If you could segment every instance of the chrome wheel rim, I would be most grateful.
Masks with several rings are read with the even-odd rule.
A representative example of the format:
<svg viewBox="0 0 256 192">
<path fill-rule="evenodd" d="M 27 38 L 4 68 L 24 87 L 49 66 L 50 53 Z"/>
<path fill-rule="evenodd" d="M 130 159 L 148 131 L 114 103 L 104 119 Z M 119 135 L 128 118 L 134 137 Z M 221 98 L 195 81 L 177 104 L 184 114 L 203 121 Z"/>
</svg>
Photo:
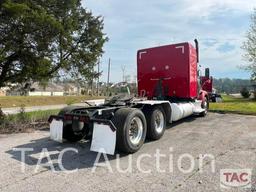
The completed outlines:
<svg viewBox="0 0 256 192">
<path fill-rule="evenodd" d="M 206 99 L 203 104 L 203 109 L 205 109 L 205 115 L 208 111 L 208 103 Z"/>
<path fill-rule="evenodd" d="M 164 116 L 162 112 L 163 111 L 157 110 L 155 112 L 154 121 L 155 129 L 157 133 L 161 133 L 163 131 L 164 127 Z"/>
<path fill-rule="evenodd" d="M 138 145 L 140 142 L 142 138 L 143 132 L 143 125 L 142 120 L 138 117 L 134 117 L 131 121 L 129 130 L 129 134 L 130 142 L 134 145 Z"/>
<path fill-rule="evenodd" d="M 205 102 L 205 113 L 209 112 L 208 111 L 208 105 L 207 107 L 208 104 L 206 100 Z"/>
</svg>

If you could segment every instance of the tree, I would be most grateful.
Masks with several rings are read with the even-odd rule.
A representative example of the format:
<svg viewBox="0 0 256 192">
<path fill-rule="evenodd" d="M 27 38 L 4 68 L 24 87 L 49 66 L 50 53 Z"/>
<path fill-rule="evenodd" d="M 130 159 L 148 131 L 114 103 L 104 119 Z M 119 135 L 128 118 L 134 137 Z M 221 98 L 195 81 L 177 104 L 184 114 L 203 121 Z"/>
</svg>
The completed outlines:
<svg viewBox="0 0 256 192">
<path fill-rule="evenodd" d="M 245 69 L 250 71 L 251 73 L 251 79 L 254 81 L 256 81 L 256 9 L 254 9 L 254 11 L 251 17 L 251 24 L 249 30 L 248 30 L 245 42 L 244 42 L 242 47 L 245 51 L 244 57 L 248 62 L 249 63 L 246 67 L 245 65 Z"/>
<path fill-rule="evenodd" d="M 5 85 L 6 83 L 17 82 L 22 83 L 31 79 L 40 80 L 42 76 L 46 74 L 51 64 L 48 58 L 52 51 L 49 47 L 50 43 L 54 41 L 54 36 L 57 35 L 61 27 L 55 19 L 47 14 L 43 8 L 34 4 L 28 5 L 30 4 L 21 1 L 18 3 L 9 0 L 5 0 L 0 2 L 0 87 Z"/>
<path fill-rule="evenodd" d="M 245 87 L 243 87 L 240 92 L 242 97 L 244 98 L 248 98 L 252 95 L 251 94 L 247 88 Z"/>
<path fill-rule="evenodd" d="M 10 83 L 16 82 L 21 83 L 33 81 L 44 81 L 54 77 L 60 72 L 71 73 L 73 70 L 84 76 L 90 75 L 90 69 L 94 67 L 98 59 L 103 53 L 103 45 L 108 40 L 106 36 L 103 32 L 103 17 L 96 17 L 90 12 L 81 6 L 81 0 L 4 0 L 0 2 L 0 87 Z"/>
<path fill-rule="evenodd" d="M 244 79 L 234 79 L 224 78 L 218 79 L 214 78 L 213 83 L 215 89 L 220 93 L 228 93 L 226 94 L 235 93 L 239 93 L 243 87 L 251 87 L 251 82 L 248 78 L 248 80 Z"/>
</svg>

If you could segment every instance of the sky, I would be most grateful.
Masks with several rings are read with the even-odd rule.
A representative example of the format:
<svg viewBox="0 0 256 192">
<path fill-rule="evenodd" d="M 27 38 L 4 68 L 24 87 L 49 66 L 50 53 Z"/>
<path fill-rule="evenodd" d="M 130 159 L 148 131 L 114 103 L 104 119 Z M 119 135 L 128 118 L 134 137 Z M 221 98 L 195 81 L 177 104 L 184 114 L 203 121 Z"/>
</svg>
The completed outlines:
<svg viewBox="0 0 256 192">
<path fill-rule="evenodd" d="M 192 43 L 195 38 L 199 39 L 200 47 L 200 63 L 202 71 L 208 66 L 211 70 L 211 75 L 217 78 L 241 78 L 243 79 L 250 78 L 250 74 L 239 67 L 247 62 L 242 58 L 243 52 L 241 47 L 250 24 L 250 17 L 256 4 L 256 0 L 172 0 L 131 0 L 127 1 L 121 0 L 82 0 L 83 6 L 92 11 L 95 16 L 100 15 L 104 17 L 104 31 L 110 39 L 104 46 L 105 52 L 101 60 L 100 68 L 104 72 L 100 81 L 106 81 L 107 77 L 107 68 L 108 58 L 111 58 L 111 71 L 110 82 L 118 82 L 122 81 L 122 66 L 125 66 L 125 75 L 131 75 L 132 79 L 136 74 L 136 54 L 139 49 L 169 44 L 184 42 L 188 42 Z"/>
</svg>

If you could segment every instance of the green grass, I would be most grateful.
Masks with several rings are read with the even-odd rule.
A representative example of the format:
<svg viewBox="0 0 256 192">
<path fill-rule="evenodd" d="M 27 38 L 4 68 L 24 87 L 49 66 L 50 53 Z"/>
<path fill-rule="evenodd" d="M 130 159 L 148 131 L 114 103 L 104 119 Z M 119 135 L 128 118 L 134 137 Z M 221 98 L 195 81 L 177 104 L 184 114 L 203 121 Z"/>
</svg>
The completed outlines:
<svg viewBox="0 0 256 192">
<path fill-rule="evenodd" d="M 40 106 L 47 105 L 70 104 L 83 102 L 85 100 L 96 99 L 101 98 L 103 97 L 87 96 L 1 96 L 0 99 L 0 106 L 1 108 L 16 107 L 27 106 L 25 107 L 32 106 Z"/>
<path fill-rule="evenodd" d="M 47 121 L 50 115 L 57 115 L 59 111 L 60 110 L 46 110 L 48 111 L 43 111 L 25 112 L 21 112 L 17 114 L 13 115 L 9 115 L 2 117 L 0 117 L 0 134 L 2 133 L 6 134 L 13 133 L 25 132 L 29 132 L 35 129 L 39 129 L 43 128 L 48 127 L 48 125 Z"/>
<path fill-rule="evenodd" d="M 60 110 L 48 110 L 44 111 L 25 112 L 21 112 L 17 114 L 11 115 L 6 116 L 6 120 L 11 122 L 20 123 L 26 122 L 30 123 L 38 121 L 47 121 L 50 115 L 57 115 Z"/>
<path fill-rule="evenodd" d="M 210 103 L 210 111 L 217 112 L 232 113 L 243 114 L 252 115 L 256 115 L 256 101 L 252 99 L 236 98 L 232 96 L 224 95 L 222 95 L 223 101 L 222 103 Z"/>
</svg>

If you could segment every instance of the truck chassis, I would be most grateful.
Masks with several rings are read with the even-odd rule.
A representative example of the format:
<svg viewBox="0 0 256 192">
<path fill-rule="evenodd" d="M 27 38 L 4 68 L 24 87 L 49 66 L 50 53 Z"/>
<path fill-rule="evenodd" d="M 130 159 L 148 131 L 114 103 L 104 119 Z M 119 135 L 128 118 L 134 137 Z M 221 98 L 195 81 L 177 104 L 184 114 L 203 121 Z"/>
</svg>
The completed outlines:
<svg viewBox="0 0 256 192">
<path fill-rule="evenodd" d="M 163 135 L 166 128 L 166 124 L 173 122 L 194 114 L 202 116 L 206 116 L 208 109 L 208 100 L 206 96 L 203 100 L 197 100 L 174 102 L 167 100 L 148 100 L 145 98 L 140 98 L 126 97 L 122 98 L 114 98 L 108 102 L 97 106 L 82 107 L 72 106 L 62 109 L 57 116 L 49 116 L 51 139 L 61 142 L 64 140 L 71 142 L 75 142 L 84 139 L 92 139 L 91 151 L 102 152 L 109 154 L 114 154 L 116 150 L 128 153 L 133 153 L 139 150 L 143 144 L 146 138 L 152 140 L 159 140 Z"/>
<path fill-rule="evenodd" d="M 146 139 L 157 140 L 163 136 L 166 128 L 166 124 L 174 122 L 191 115 L 196 114 L 203 116 L 207 114 L 209 103 L 208 93 L 200 88 L 198 75 L 199 49 L 197 40 L 195 40 L 195 48 L 189 43 L 182 43 L 150 48 L 137 51 L 137 74 L 138 92 L 142 97 L 138 98 L 127 96 L 122 96 L 113 97 L 110 101 L 98 106 L 91 106 L 86 108 L 80 107 L 72 107 L 64 108 L 58 116 L 51 116 L 50 119 L 51 138 L 58 141 L 65 139 L 69 141 L 78 141 L 84 138 L 91 139 L 91 150 L 110 154 L 114 154 L 116 149 L 128 153 L 133 153 L 139 150 Z"/>
</svg>

